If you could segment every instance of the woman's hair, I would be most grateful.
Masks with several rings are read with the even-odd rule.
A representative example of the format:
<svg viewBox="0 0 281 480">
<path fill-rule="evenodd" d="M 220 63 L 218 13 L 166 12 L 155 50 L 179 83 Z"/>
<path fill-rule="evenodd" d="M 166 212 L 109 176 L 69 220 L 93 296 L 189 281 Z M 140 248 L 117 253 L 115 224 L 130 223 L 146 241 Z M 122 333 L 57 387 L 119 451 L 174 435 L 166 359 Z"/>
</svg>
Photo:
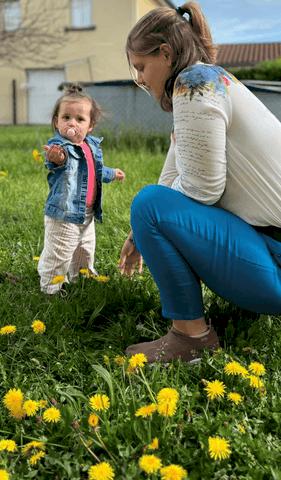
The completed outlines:
<svg viewBox="0 0 281 480">
<path fill-rule="evenodd" d="M 160 99 L 160 106 L 165 111 L 172 111 L 172 98 L 174 83 L 176 78 L 180 71 L 186 67 L 194 64 L 198 61 L 212 64 L 216 63 L 217 49 L 213 42 L 210 29 L 198 3 L 190 1 L 180 7 L 182 13 L 188 13 L 189 17 L 189 21 L 174 9 L 164 7 L 156 8 L 150 11 L 140 19 L 130 32 L 127 39 L 126 52 L 132 77 L 134 78 L 134 70 L 130 60 L 130 54 L 143 56 L 148 55 L 158 55 L 161 44 L 165 43 L 170 46 L 172 53 L 172 72 L 171 77 L 167 80 L 164 91 Z"/>
<path fill-rule="evenodd" d="M 85 100 L 83 99 L 89 100 L 92 106 L 90 115 L 91 119 L 91 125 L 95 126 L 98 122 L 101 116 L 105 116 L 103 110 L 93 98 L 89 94 L 85 92 L 79 84 L 74 84 L 71 86 L 65 86 L 63 95 L 58 99 L 53 109 L 52 116 L 51 124 L 54 132 L 56 131 L 55 121 L 58 116 L 61 103 L 67 99 L 70 100 Z"/>
</svg>

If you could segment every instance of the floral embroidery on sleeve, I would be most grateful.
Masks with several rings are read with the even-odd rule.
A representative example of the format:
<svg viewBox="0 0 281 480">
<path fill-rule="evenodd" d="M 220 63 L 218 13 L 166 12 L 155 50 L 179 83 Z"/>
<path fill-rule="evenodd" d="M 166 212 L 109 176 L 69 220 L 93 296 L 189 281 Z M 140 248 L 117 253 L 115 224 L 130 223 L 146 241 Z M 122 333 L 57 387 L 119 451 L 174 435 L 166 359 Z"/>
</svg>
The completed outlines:
<svg viewBox="0 0 281 480">
<path fill-rule="evenodd" d="M 195 93 L 197 93 L 202 96 L 207 92 L 210 91 L 214 93 L 214 95 L 218 93 L 225 97 L 226 94 L 229 95 L 229 91 L 228 86 L 233 82 L 240 83 L 235 77 L 227 72 L 221 67 L 216 67 L 204 65 L 193 65 L 195 66 L 188 67 L 181 71 L 176 80 L 174 88 L 174 95 L 177 96 L 179 95 L 188 96 L 191 102 Z"/>
</svg>

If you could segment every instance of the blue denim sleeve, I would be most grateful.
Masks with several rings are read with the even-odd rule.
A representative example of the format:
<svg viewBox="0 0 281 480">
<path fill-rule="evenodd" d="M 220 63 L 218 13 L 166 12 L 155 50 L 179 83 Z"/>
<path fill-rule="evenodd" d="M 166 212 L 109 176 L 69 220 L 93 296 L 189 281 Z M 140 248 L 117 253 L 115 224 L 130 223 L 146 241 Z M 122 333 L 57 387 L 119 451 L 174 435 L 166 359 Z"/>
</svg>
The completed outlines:
<svg viewBox="0 0 281 480">
<path fill-rule="evenodd" d="M 110 168 L 103 165 L 103 183 L 107 183 L 111 182 L 114 178 L 115 173 L 115 169 Z"/>
</svg>

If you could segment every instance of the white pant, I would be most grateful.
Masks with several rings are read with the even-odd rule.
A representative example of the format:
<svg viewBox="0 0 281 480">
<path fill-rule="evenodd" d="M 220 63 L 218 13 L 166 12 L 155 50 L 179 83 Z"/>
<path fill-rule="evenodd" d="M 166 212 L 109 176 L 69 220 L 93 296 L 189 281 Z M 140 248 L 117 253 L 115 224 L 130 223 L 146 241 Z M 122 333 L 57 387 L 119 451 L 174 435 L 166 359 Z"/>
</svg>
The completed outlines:
<svg viewBox="0 0 281 480">
<path fill-rule="evenodd" d="M 93 212 L 87 209 L 85 223 L 78 225 L 66 222 L 62 222 L 51 217 L 45 215 L 45 230 L 44 247 L 38 263 L 38 272 L 40 276 L 40 281 L 41 291 L 45 293 L 52 294 L 56 293 L 62 288 L 62 283 L 53 285 L 52 280 L 57 276 L 64 276 L 67 283 L 77 277 L 81 268 L 89 269 L 89 274 L 97 274 L 93 266 L 96 240 L 95 233 L 94 217 Z"/>
</svg>

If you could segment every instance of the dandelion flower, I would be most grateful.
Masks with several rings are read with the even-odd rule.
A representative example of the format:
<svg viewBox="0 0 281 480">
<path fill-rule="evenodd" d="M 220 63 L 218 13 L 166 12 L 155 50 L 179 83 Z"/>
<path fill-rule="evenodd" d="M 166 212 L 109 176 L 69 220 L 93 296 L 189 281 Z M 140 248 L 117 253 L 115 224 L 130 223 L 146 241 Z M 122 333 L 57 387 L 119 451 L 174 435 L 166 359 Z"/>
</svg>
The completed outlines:
<svg viewBox="0 0 281 480">
<path fill-rule="evenodd" d="M 2 335 L 5 335 L 12 334 L 16 332 L 16 326 L 12 325 L 7 325 L 9 326 L 2 327 L 0 331 L 1 336 Z"/>
<path fill-rule="evenodd" d="M 59 284 L 64 282 L 66 278 L 63 276 L 57 276 L 53 278 L 52 281 L 53 284 Z"/>
<path fill-rule="evenodd" d="M 45 448 L 45 443 L 36 441 L 31 441 L 23 447 L 22 451 L 22 455 L 25 455 L 31 451 L 31 450 L 36 449 L 44 451 L 46 447 Z"/>
<path fill-rule="evenodd" d="M 4 451 L 5 450 L 9 452 L 15 452 L 17 450 L 17 446 L 15 442 L 12 440 L 1 440 L 0 443 L 0 451 Z"/>
<path fill-rule="evenodd" d="M 161 480 L 181 480 L 187 477 L 187 471 L 180 466 L 176 465 L 172 465 L 165 467 L 160 470 L 161 478 Z"/>
<path fill-rule="evenodd" d="M 47 406 L 48 402 L 45 400 L 39 400 L 38 404 L 39 408 L 45 408 Z"/>
<path fill-rule="evenodd" d="M 147 358 L 146 358 L 145 354 L 141 353 L 137 353 L 139 354 L 136 354 L 130 358 L 129 363 L 130 364 L 132 368 L 141 367 L 143 367 L 145 362 L 147 362 Z"/>
<path fill-rule="evenodd" d="M 256 388 L 260 388 L 264 387 L 264 385 L 263 381 L 258 378 L 257 376 L 253 375 L 248 375 L 246 378 L 250 379 L 250 386 Z"/>
<path fill-rule="evenodd" d="M 114 472 L 112 468 L 108 462 L 103 462 L 99 464 L 94 466 L 91 466 L 88 473 L 89 473 L 89 480 L 112 480 L 115 476 Z"/>
<path fill-rule="evenodd" d="M 45 457 L 45 452 L 41 451 L 38 452 L 32 456 L 30 458 L 30 462 L 31 466 L 32 466 L 36 465 L 38 461 Z"/>
<path fill-rule="evenodd" d="M 247 369 L 241 365 L 239 365 L 238 371 L 238 375 L 240 375 L 244 378 L 248 378 L 247 377 L 249 373 Z"/>
<path fill-rule="evenodd" d="M 9 474 L 6 470 L 0 469 L 0 480 L 9 480 L 10 476 L 9 478 Z"/>
<path fill-rule="evenodd" d="M 79 272 L 87 276 L 89 276 L 89 270 L 87 269 L 80 269 Z"/>
<path fill-rule="evenodd" d="M 239 425 L 238 426 L 239 430 L 244 434 L 246 433 L 245 428 L 243 426 Z"/>
<path fill-rule="evenodd" d="M 175 413 L 177 408 L 175 403 L 161 403 L 161 404 L 157 406 L 157 410 L 160 415 L 166 417 L 173 416 Z"/>
<path fill-rule="evenodd" d="M 177 391 L 175 389 L 169 388 L 162 388 L 157 395 L 157 400 L 159 404 L 164 403 L 177 403 L 179 399 L 179 395 Z"/>
<path fill-rule="evenodd" d="M 135 414 L 136 417 L 140 416 L 143 418 L 145 418 L 149 416 L 151 417 L 153 413 L 157 410 L 157 405 L 153 403 L 154 404 L 152 404 L 139 408 Z"/>
<path fill-rule="evenodd" d="M 127 368 L 125 373 L 130 377 L 131 377 L 134 371 L 134 368 L 129 364 Z"/>
<path fill-rule="evenodd" d="M 126 360 L 126 358 L 124 357 L 119 356 L 121 355 L 117 355 L 114 359 L 115 362 L 121 367 L 125 364 Z"/>
<path fill-rule="evenodd" d="M 264 374 L 265 372 L 265 368 L 261 363 L 257 362 L 254 362 L 250 364 L 248 368 L 254 374 L 260 376 Z"/>
<path fill-rule="evenodd" d="M 44 411 L 43 418 L 46 422 L 58 422 L 60 419 L 61 415 L 60 411 L 56 408 L 55 407 L 51 407 Z"/>
<path fill-rule="evenodd" d="M 234 361 L 227 363 L 224 368 L 224 370 L 227 374 L 228 375 L 237 375 L 239 374 L 239 370 L 241 366 L 238 362 Z"/>
<path fill-rule="evenodd" d="M 98 411 L 102 410 L 106 411 L 108 410 L 110 406 L 110 402 L 108 397 L 105 395 L 104 395 L 97 394 L 92 397 L 91 397 L 89 402 L 91 407 L 94 408 L 92 409 Z"/>
<path fill-rule="evenodd" d="M 43 158 L 40 154 L 38 150 L 34 149 L 32 153 L 33 159 L 37 162 L 43 162 Z"/>
<path fill-rule="evenodd" d="M 39 261 L 40 257 L 36 256 L 34 257 L 33 258 L 34 261 Z"/>
<path fill-rule="evenodd" d="M 223 397 L 225 392 L 226 387 L 225 387 L 224 383 L 217 380 L 216 380 L 212 382 L 207 383 L 209 384 L 203 389 L 207 391 L 207 396 L 212 400 L 217 397 Z"/>
<path fill-rule="evenodd" d="M 229 441 L 223 438 L 219 437 L 209 437 L 209 451 L 211 458 L 214 458 L 215 460 L 220 459 L 218 460 L 224 459 L 229 457 L 231 453 Z"/>
<path fill-rule="evenodd" d="M 18 407 L 22 405 L 23 399 L 23 394 L 20 389 L 16 390 L 17 389 L 10 389 L 6 395 L 4 397 L 4 405 L 10 410 L 14 408 L 14 407 Z"/>
<path fill-rule="evenodd" d="M 98 416 L 94 413 L 92 413 L 89 417 L 88 422 L 90 426 L 95 427 L 98 425 L 98 420 L 99 420 Z"/>
<path fill-rule="evenodd" d="M 94 279 L 99 282 L 106 282 L 110 280 L 110 278 L 106 276 L 98 275 L 100 276 L 93 276 Z"/>
<path fill-rule="evenodd" d="M 162 463 L 160 459 L 154 455 L 144 455 L 140 458 L 139 463 L 139 467 L 143 470 L 148 474 L 157 473 L 158 470 L 162 467 Z"/>
<path fill-rule="evenodd" d="M 152 442 L 148 445 L 147 445 L 146 449 L 147 448 L 151 450 L 155 450 L 159 448 L 159 444 L 157 436 L 156 438 L 154 438 Z"/>
<path fill-rule="evenodd" d="M 24 402 L 23 407 L 24 412 L 29 416 L 33 416 L 35 415 L 39 408 L 38 402 L 31 400 L 26 400 L 28 401 Z"/>
<path fill-rule="evenodd" d="M 3 171 L 1 173 L 0 171 L 0 175 L 3 176 L 7 176 L 7 173 Z"/>
<path fill-rule="evenodd" d="M 33 329 L 35 334 L 43 334 L 45 332 L 46 328 L 46 327 L 43 322 L 39 320 L 35 320 L 32 324 L 31 326 Z"/>
<path fill-rule="evenodd" d="M 104 355 L 104 360 L 106 365 L 109 366 L 110 364 L 110 363 L 109 359 L 107 355 Z"/>
<path fill-rule="evenodd" d="M 232 392 L 227 395 L 227 399 L 231 401 L 237 405 L 243 401 L 243 399 L 241 395 L 237 393 L 233 392 Z"/>
</svg>

